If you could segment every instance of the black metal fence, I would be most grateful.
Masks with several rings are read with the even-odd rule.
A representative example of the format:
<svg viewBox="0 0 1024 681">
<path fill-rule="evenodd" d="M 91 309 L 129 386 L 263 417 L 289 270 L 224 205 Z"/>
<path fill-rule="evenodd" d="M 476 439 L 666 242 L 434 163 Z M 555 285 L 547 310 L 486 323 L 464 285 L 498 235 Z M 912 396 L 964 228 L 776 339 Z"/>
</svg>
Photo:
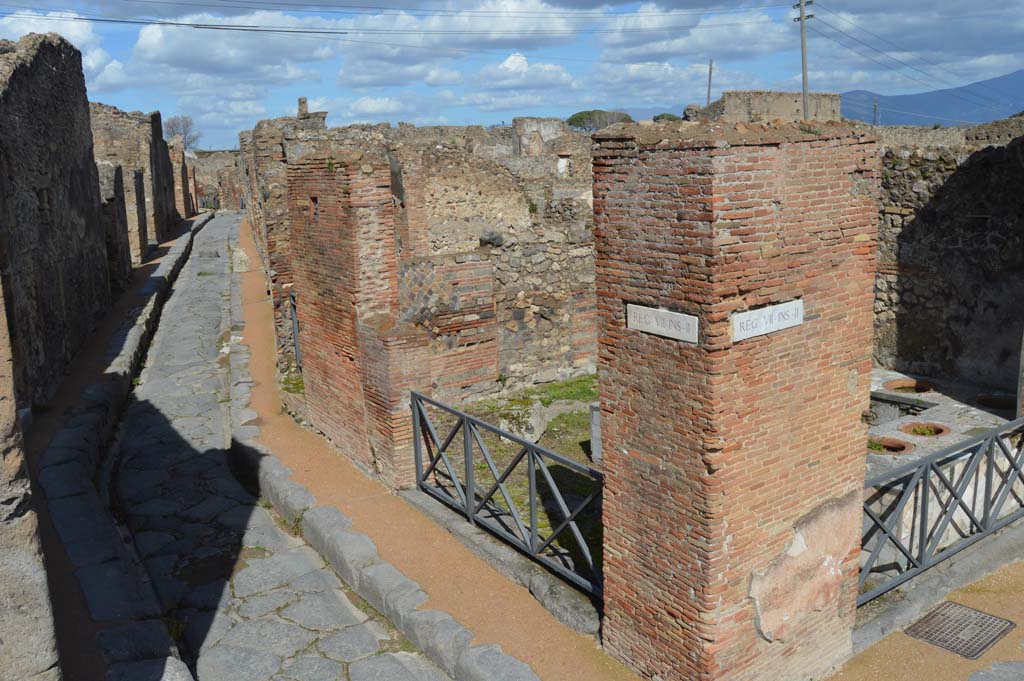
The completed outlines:
<svg viewBox="0 0 1024 681">
<path fill-rule="evenodd" d="M 601 592 L 600 565 L 601 540 L 600 509 L 603 480 L 601 473 L 414 391 L 411 398 L 418 488 L 466 517 L 469 523 L 480 526 L 590 594 Z"/>
<path fill-rule="evenodd" d="M 1024 422 L 1023 418 L 866 481 L 859 604 L 863 605 L 1024 516 Z"/>
</svg>

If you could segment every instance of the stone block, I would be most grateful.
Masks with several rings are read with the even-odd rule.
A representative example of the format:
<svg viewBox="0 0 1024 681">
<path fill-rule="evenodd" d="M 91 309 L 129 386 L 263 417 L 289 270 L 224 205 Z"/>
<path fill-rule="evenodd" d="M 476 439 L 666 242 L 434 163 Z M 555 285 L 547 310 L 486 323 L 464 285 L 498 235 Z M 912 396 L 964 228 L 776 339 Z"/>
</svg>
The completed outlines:
<svg viewBox="0 0 1024 681">
<path fill-rule="evenodd" d="M 471 647 L 462 653 L 456 666 L 454 677 L 456 681 L 540 681 L 528 665 L 504 653 L 498 645 L 485 645 Z"/>
</svg>

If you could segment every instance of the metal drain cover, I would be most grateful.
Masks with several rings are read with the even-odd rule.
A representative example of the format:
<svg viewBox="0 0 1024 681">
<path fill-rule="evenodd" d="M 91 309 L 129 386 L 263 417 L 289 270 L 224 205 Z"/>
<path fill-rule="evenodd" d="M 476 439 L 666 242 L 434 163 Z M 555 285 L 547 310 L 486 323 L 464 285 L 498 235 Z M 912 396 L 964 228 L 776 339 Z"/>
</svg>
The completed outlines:
<svg viewBox="0 0 1024 681">
<path fill-rule="evenodd" d="M 968 659 L 976 659 L 1015 627 L 1015 623 L 957 603 L 947 601 L 905 630 L 905 634 L 950 651 Z"/>
</svg>

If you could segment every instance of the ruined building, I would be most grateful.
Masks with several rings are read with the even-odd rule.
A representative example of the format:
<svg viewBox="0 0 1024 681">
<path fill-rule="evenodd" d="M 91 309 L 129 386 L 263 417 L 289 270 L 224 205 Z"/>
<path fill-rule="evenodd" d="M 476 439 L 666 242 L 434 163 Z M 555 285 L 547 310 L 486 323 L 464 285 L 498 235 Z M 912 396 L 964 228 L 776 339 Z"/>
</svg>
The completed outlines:
<svg viewBox="0 0 1024 681">
<path fill-rule="evenodd" d="M 271 280 L 282 372 L 295 371 L 293 328 L 298 325 L 305 398 L 294 406 L 355 458 L 399 487 L 411 482 L 407 401 L 410 388 L 451 400 L 478 397 L 510 387 L 557 380 L 594 371 L 596 336 L 590 190 L 589 141 L 556 119 L 517 119 L 511 128 L 372 126 L 326 129 L 322 114 L 301 113 L 298 117 L 261 121 L 253 132 L 240 137 L 251 220 Z M 337 410 L 338 401 L 360 406 L 365 396 L 370 411 L 344 415 Z"/>
<path fill-rule="evenodd" d="M 90 105 L 91 124 L 97 159 L 121 165 L 124 173 L 126 210 L 133 263 L 140 264 L 149 246 L 161 243 L 176 225 L 175 200 L 175 183 L 168 147 L 163 138 L 161 113 L 124 112 L 114 107 L 94 102 Z"/>
<path fill-rule="evenodd" d="M 810 115 L 804 116 L 802 92 L 758 91 L 725 91 L 722 97 L 705 107 L 693 105 L 687 107 L 686 118 L 690 120 L 706 120 L 736 123 L 757 123 L 777 120 L 786 121 L 798 121 L 806 119 L 819 122 L 842 121 L 840 94 L 809 92 Z"/>
<path fill-rule="evenodd" d="M 243 190 L 239 181 L 241 177 L 238 170 L 240 152 L 235 150 L 219 150 L 213 151 L 195 150 L 195 168 L 196 192 L 195 201 L 198 208 L 212 209 L 219 208 L 237 210 L 243 208 L 242 203 Z"/>
</svg>

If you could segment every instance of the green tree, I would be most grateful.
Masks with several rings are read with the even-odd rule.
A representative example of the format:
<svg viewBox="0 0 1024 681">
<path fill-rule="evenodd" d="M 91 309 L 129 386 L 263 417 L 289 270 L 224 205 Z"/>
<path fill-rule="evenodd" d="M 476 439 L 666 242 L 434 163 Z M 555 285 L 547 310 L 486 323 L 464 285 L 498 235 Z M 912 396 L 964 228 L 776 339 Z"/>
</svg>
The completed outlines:
<svg viewBox="0 0 1024 681">
<path fill-rule="evenodd" d="M 666 113 L 661 113 L 654 116 L 653 119 L 655 122 L 676 121 L 681 120 L 681 117 L 671 113 L 665 112 Z"/>
<path fill-rule="evenodd" d="M 596 109 L 577 112 L 565 120 L 567 123 L 572 128 L 582 131 L 592 132 L 600 130 L 615 123 L 626 122 L 633 122 L 633 119 L 627 114 L 623 112 Z"/>
</svg>

